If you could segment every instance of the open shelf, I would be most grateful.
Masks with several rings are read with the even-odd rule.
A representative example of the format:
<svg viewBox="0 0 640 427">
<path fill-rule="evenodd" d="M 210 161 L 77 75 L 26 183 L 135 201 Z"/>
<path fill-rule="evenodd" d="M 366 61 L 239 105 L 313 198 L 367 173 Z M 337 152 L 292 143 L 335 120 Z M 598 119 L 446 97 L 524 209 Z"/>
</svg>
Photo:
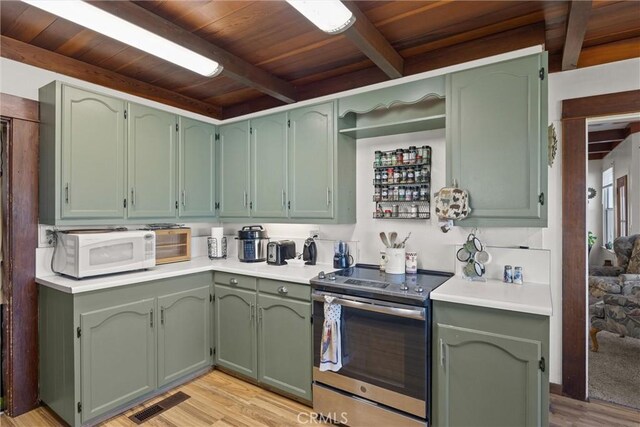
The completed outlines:
<svg viewBox="0 0 640 427">
<path fill-rule="evenodd" d="M 340 130 L 340 133 L 357 139 L 400 134 L 445 128 L 445 113 L 432 116 L 412 119 L 366 126 L 349 128 Z"/>
</svg>

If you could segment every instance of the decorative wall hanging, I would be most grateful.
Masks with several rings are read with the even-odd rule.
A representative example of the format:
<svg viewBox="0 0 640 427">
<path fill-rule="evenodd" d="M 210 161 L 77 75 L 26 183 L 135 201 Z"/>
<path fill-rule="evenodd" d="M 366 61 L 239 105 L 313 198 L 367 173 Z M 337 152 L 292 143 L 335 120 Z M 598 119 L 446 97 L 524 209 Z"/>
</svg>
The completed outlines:
<svg viewBox="0 0 640 427">
<path fill-rule="evenodd" d="M 588 190 L 588 198 L 589 200 L 595 198 L 597 193 L 596 189 L 589 187 Z"/>
<path fill-rule="evenodd" d="M 558 144 L 557 136 L 554 124 L 550 124 L 548 127 L 548 163 L 551 168 L 556 157 Z"/>
</svg>

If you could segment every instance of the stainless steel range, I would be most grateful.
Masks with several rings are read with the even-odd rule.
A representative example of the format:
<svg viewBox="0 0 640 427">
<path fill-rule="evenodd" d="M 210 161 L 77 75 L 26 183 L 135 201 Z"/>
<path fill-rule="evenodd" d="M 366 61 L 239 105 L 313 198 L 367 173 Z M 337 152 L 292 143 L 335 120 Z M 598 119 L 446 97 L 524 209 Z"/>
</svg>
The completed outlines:
<svg viewBox="0 0 640 427">
<path fill-rule="evenodd" d="M 428 424 L 430 409 L 431 309 L 430 292 L 451 277 L 451 273 L 420 270 L 416 275 L 392 275 L 379 271 L 378 266 L 359 264 L 353 267 L 319 275 L 310 281 L 312 286 L 314 339 L 313 398 L 314 410 L 337 421 L 353 426 L 423 426 Z M 342 368 L 338 372 L 320 371 L 320 349 L 324 319 L 324 303 L 327 296 L 335 298 L 331 301 L 342 306 L 341 325 Z"/>
</svg>

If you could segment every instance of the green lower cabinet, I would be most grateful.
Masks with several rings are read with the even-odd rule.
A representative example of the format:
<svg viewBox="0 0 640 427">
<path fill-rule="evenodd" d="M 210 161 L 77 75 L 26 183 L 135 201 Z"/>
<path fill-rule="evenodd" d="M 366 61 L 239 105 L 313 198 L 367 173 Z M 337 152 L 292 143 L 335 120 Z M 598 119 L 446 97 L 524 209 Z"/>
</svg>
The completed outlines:
<svg viewBox="0 0 640 427">
<path fill-rule="evenodd" d="M 163 386 L 189 373 L 202 369 L 211 364 L 210 357 L 211 348 L 210 337 L 210 320 L 209 316 L 210 298 L 210 290 L 208 285 L 196 289 L 178 292 L 158 297 L 158 306 L 160 319 L 158 331 L 158 387 Z"/>
<path fill-rule="evenodd" d="M 300 397 L 307 400 L 311 400 L 311 385 L 312 365 L 311 342 L 311 304 L 307 302 L 296 301 L 275 296 L 259 294 L 258 299 L 258 380 L 263 383 Z"/>
<path fill-rule="evenodd" d="M 548 317 L 435 301 L 434 306 L 433 349 L 433 425 L 438 427 L 471 426 L 548 426 L 548 393 L 549 385 L 547 372 L 549 321 Z"/>
<path fill-rule="evenodd" d="M 226 286 L 215 285 L 216 341 L 217 355 L 216 359 L 217 365 L 227 368 L 251 378 L 257 378 L 256 335 L 255 319 L 256 305 L 256 292 L 239 289 L 233 289 Z"/>
<path fill-rule="evenodd" d="M 74 426 L 97 423 L 161 392 L 163 387 L 169 388 L 207 370 L 211 364 L 211 342 L 212 272 L 203 272 L 175 278 L 171 278 L 76 294 L 70 294 L 43 286 L 39 287 L 39 371 L 40 399 L 69 425 Z"/>
<path fill-rule="evenodd" d="M 156 388 L 156 374 L 155 370 L 156 350 L 154 323 L 154 299 L 150 298 L 126 304 L 81 314 L 80 321 L 82 334 L 81 345 L 82 423 L 152 391 Z"/>
</svg>

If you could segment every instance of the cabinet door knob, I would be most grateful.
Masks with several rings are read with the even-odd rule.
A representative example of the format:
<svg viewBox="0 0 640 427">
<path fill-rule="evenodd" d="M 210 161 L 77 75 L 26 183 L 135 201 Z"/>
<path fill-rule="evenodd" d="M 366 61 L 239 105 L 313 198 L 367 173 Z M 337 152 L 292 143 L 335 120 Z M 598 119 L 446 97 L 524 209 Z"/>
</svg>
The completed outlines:
<svg viewBox="0 0 640 427">
<path fill-rule="evenodd" d="M 238 284 L 238 280 L 234 278 L 231 278 L 229 282 L 232 285 L 236 285 Z"/>
<path fill-rule="evenodd" d="M 281 286 L 278 288 L 278 292 L 284 294 L 288 293 L 288 289 L 284 286 Z"/>
</svg>

